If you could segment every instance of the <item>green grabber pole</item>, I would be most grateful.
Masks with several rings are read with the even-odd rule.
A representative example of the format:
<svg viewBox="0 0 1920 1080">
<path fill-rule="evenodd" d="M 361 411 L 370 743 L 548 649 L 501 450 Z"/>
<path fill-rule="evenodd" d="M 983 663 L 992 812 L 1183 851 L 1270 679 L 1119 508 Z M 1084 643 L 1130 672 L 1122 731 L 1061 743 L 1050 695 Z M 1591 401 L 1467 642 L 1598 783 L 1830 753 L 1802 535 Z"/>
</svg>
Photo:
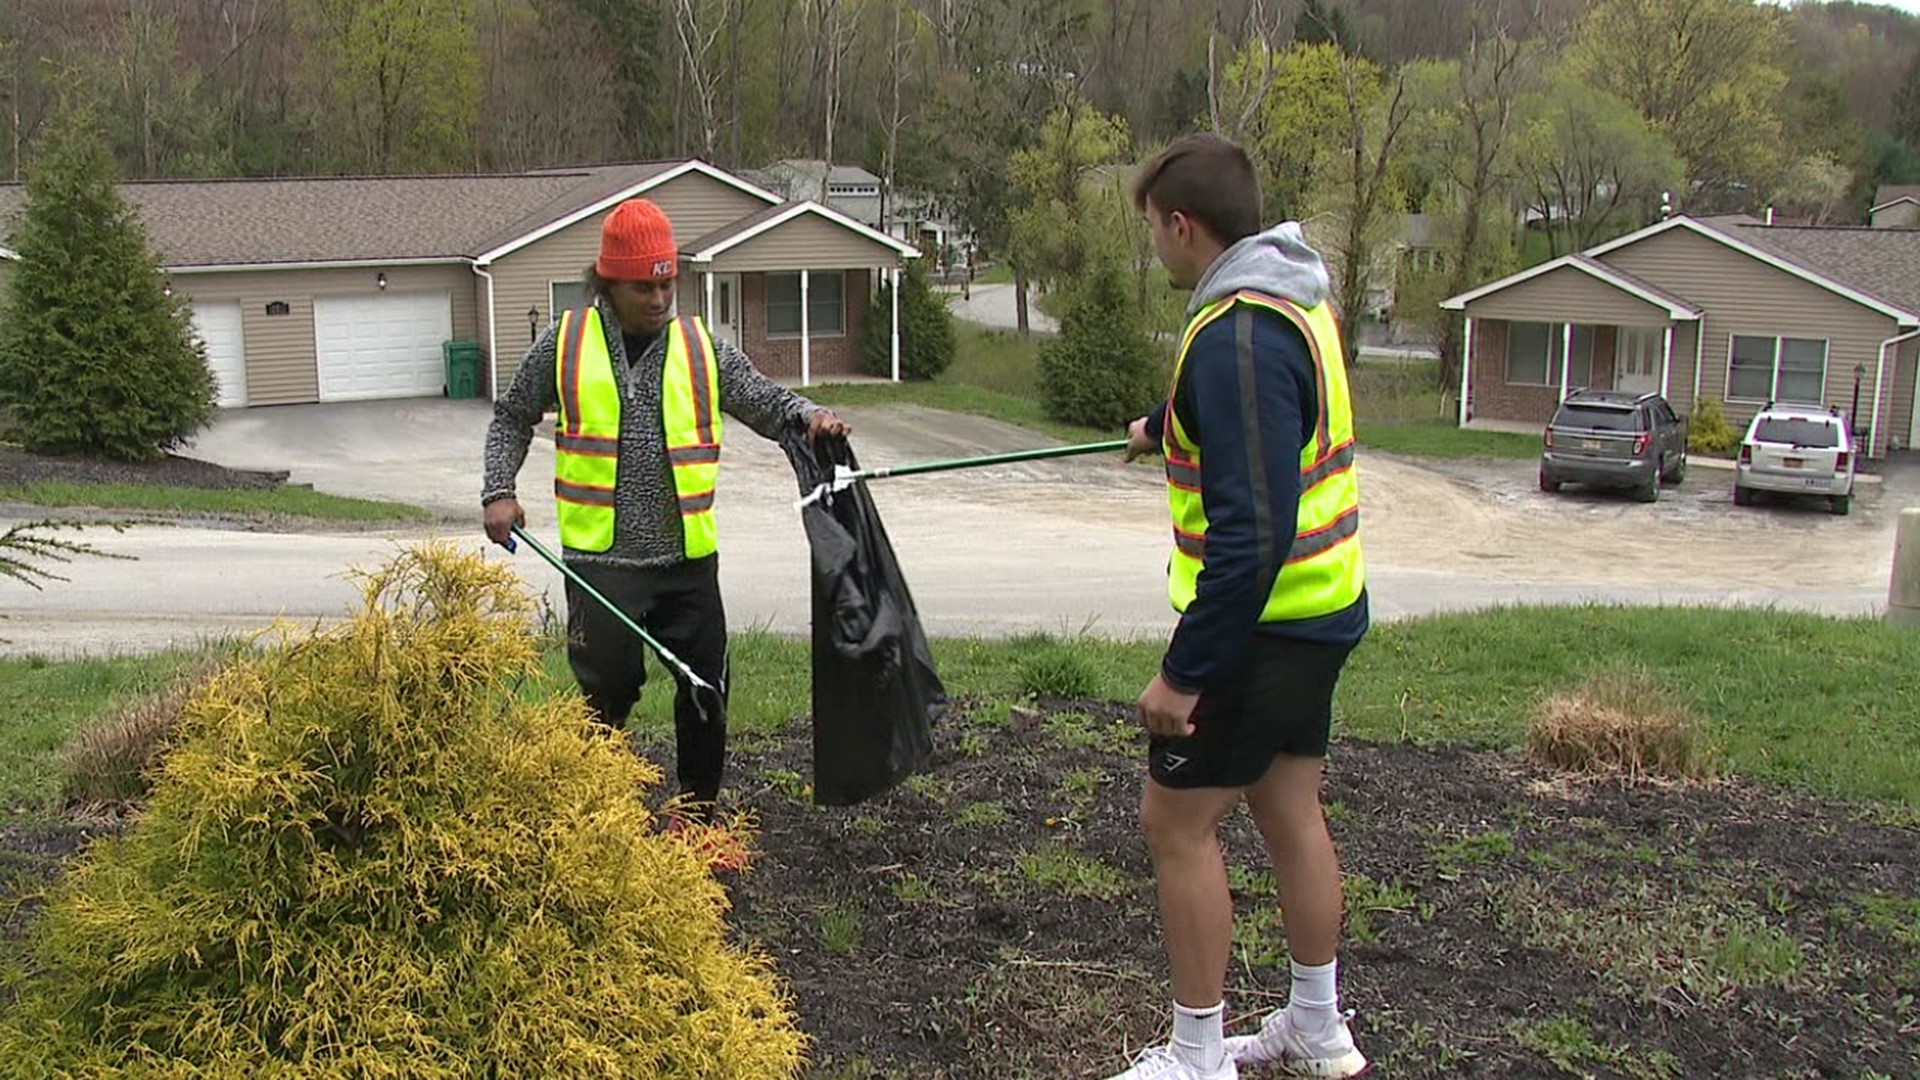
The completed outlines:
<svg viewBox="0 0 1920 1080">
<path fill-rule="evenodd" d="M 661 661 L 678 673 L 688 682 L 692 690 L 692 698 L 703 719 L 710 720 L 716 715 L 724 715 L 724 700 L 718 688 L 701 677 L 687 664 L 650 634 L 519 525 L 511 526 L 511 537 L 506 549 L 511 553 L 516 549 L 511 538 L 523 540 L 540 556 L 601 605 L 657 653 Z"/>
<path fill-rule="evenodd" d="M 836 465 L 834 479 L 820 484 L 811 492 L 796 502 L 796 508 L 802 508 L 826 495 L 843 491 L 857 482 L 893 477 L 925 474 L 959 469 L 1123 450 L 1128 446 L 1128 440 L 1123 439 L 1093 443 L 1031 450 L 908 465 L 855 470 Z"/>
</svg>

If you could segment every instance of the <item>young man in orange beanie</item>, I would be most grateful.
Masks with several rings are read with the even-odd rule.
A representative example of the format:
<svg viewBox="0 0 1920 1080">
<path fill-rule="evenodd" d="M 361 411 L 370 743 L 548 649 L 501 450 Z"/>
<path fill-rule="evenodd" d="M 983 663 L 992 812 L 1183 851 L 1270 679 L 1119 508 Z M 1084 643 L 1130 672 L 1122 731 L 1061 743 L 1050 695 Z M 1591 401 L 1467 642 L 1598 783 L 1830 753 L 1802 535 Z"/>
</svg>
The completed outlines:
<svg viewBox="0 0 1920 1080">
<path fill-rule="evenodd" d="M 503 545 L 524 517 L 514 486 L 537 422 L 557 407 L 555 495 L 564 556 L 570 567 L 725 694 L 728 686 L 727 633 L 717 574 L 718 540 L 712 514 L 726 414 L 772 440 L 785 428 L 804 426 L 812 438 L 847 433 L 843 420 L 762 376 L 739 349 L 712 336 L 699 316 L 673 316 L 679 260 L 670 221 L 657 204 L 636 197 L 619 205 L 605 221 L 599 257 L 585 274 L 590 304 L 561 314 L 529 349 L 508 392 L 498 399 L 485 446 L 484 525 L 488 539 Z M 644 650 L 621 623 L 570 582 L 567 592 L 570 666 L 598 720 L 622 728 L 645 683 Z M 676 696 L 677 774 L 688 815 L 711 821 L 723 774 L 726 750 L 725 721 L 703 719 L 684 683 Z"/>
</svg>

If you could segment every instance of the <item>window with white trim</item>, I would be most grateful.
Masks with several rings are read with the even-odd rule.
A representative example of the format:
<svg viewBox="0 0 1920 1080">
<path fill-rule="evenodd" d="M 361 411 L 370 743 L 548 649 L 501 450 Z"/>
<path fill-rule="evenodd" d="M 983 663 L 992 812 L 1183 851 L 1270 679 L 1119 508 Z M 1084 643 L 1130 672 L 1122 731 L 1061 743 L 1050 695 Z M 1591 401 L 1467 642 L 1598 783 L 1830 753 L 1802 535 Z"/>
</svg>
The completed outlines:
<svg viewBox="0 0 1920 1080">
<path fill-rule="evenodd" d="M 1566 324 L 1513 322 L 1509 325 L 1507 381 L 1510 385 L 1559 386 L 1567 341 Z M 1576 324 L 1572 326 L 1572 352 L 1566 369 L 1569 388 L 1585 387 L 1591 384 L 1595 331 L 1592 326 Z"/>
<path fill-rule="evenodd" d="M 846 331 L 846 281 L 844 271 L 813 271 L 808 276 L 808 332 L 815 337 L 843 335 Z M 771 338 L 798 337 L 801 332 L 801 299 L 799 273 L 766 274 L 766 303 L 767 335 Z"/>
<path fill-rule="evenodd" d="M 550 283 L 548 318 L 549 322 L 557 321 L 559 314 L 571 308 L 585 307 L 587 303 L 584 281 L 557 281 Z"/>
<path fill-rule="evenodd" d="M 1751 402 L 1775 401 L 1817 405 L 1824 404 L 1829 350 L 1829 340 L 1734 334 L 1730 348 L 1727 399 Z"/>
</svg>

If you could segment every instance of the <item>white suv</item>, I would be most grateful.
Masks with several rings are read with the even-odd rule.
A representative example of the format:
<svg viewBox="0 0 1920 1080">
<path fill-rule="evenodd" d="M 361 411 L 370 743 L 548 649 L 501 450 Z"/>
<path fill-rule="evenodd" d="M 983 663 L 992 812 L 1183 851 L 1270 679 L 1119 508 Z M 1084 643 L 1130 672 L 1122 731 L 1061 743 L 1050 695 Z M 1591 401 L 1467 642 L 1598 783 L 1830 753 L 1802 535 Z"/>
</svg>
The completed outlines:
<svg viewBox="0 0 1920 1080">
<path fill-rule="evenodd" d="M 1769 404 L 1751 421 L 1739 449 L 1733 493 L 1735 505 L 1750 506 L 1756 492 L 1819 496 L 1827 499 L 1832 512 L 1843 516 L 1849 512 L 1857 458 L 1855 443 L 1844 418 L 1836 409 L 1824 410 L 1817 407 Z"/>
</svg>

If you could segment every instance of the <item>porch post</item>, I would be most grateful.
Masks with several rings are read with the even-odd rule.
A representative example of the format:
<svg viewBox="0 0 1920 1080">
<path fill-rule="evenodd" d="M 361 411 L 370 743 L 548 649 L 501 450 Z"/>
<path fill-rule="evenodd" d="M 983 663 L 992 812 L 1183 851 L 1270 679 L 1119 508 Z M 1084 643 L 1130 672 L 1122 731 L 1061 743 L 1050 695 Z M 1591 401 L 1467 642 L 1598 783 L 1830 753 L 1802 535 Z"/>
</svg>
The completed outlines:
<svg viewBox="0 0 1920 1080">
<path fill-rule="evenodd" d="M 1570 376 L 1570 359 L 1572 336 L 1572 323 L 1563 323 L 1563 351 L 1560 378 L 1559 399 L 1564 402 L 1568 396 Z"/>
<path fill-rule="evenodd" d="M 712 330 L 713 316 L 715 305 L 715 277 L 711 271 L 706 271 L 702 274 L 704 281 L 704 295 L 703 320 L 708 324 L 709 332 Z"/>
<path fill-rule="evenodd" d="M 1460 391 L 1458 406 L 1458 426 L 1464 428 L 1468 422 L 1468 398 L 1470 390 L 1470 374 L 1474 358 L 1474 320 L 1470 315 L 1465 317 L 1461 364 Z"/>
<path fill-rule="evenodd" d="M 889 267 L 890 288 L 891 342 L 891 369 L 892 381 L 899 382 L 901 378 L 900 333 L 900 291 L 901 274 L 899 266 Z"/>
<path fill-rule="evenodd" d="M 1670 377 L 1675 337 L 1675 327 L 1671 318 L 1665 328 L 1663 358 L 1661 373 L 1660 391 L 1663 398 L 1669 396 Z"/>
<path fill-rule="evenodd" d="M 803 386 L 811 385 L 810 378 L 810 273 L 804 269 L 799 272 L 801 315 L 801 381 Z"/>
</svg>

